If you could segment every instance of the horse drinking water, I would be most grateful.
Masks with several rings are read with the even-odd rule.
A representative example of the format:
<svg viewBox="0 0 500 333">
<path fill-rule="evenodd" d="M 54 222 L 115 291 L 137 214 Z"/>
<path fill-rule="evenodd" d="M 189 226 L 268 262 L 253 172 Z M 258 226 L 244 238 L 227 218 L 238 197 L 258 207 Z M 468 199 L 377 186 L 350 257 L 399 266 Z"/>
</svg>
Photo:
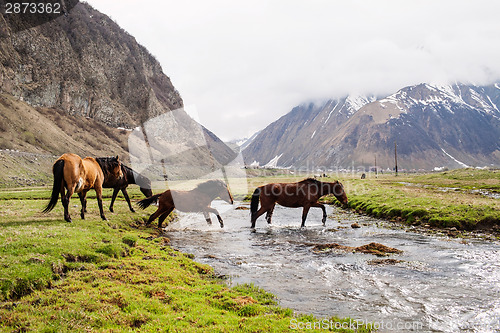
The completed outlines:
<svg viewBox="0 0 500 333">
<path fill-rule="evenodd" d="M 322 209 L 323 213 L 322 225 L 325 225 L 327 216 L 325 206 L 317 202 L 320 197 L 328 194 L 332 194 L 344 205 L 348 203 L 347 196 L 341 183 L 337 181 L 333 182 L 322 182 L 312 178 L 309 178 L 296 183 L 271 183 L 258 187 L 254 192 L 251 199 L 251 227 L 255 228 L 256 221 L 258 217 L 267 212 L 266 217 L 267 222 L 270 224 L 273 211 L 276 203 L 286 207 L 303 207 L 302 220 L 301 227 L 304 227 L 308 212 L 311 207 L 318 207 Z M 258 210 L 259 200 L 262 207 Z"/>
<path fill-rule="evenodd" d="M 121 164 L 121 170 L 124 177 L 118 178 L 109 175 L 113 175 L 109 171 L 114 168 L 113 158 L 105 157 L 98 157 L 96 159 L 104 173 L 104 181 L 102 187 L 105 188 L 113 188 L 113 193 L 109 209 L 112 213 L 114 202 L 120 190 L 123 194 L 131 212 L 135 212 L 132 206 L 128 195 L 127 188 L 129 184 L 136 184 L 140 186 L 140 190 L 147 198 L 153 195 L 151 188 L 151 180 L 140 174 L 123 164 Z"/>
<path fill-rule="evenodd" d="M 217 197 L 233 205 L 233 198 L 229 190 L 224 182 L 220 180 L 211 180 L 200 184 L 194 189 L 189 191 L 169 190 L 142 200 L 137 203 L 142 210 L 158 200 L 158 208 L 149 218 L 146 225 L 148 225 L 159 217 L 158 228 L 162 228 L 162 223 L 173 210 L 175 208 L 183 212 L 203 212 L 206 220 L 209 226 L 212 222 L 208 213 L 214 213 L 218 219 L 221 229 L 224 226 L 223 221 L 216 209 L 210 207 L 210 203 Z"/>
<path fill-rule="evenodd" d="M 102 187 L 104 180 L 104 173 L 97 161 L 91 157 L 87 157 L 82 160 L 77 154 L 64 154 L 53 164 L 53 171 L 54 179 L 52 193 L 50 201 L 47 206 L 43 211 L 45 213 L 49 212 L 54 208 L 57 203 L 59 192 L 61 195 L 61 199 L 64 209 L 64 218 L 67 222 L 71 222 L 71 219 L 68 208 L 70 199 L 74 192 L 78 193 L 82 205 L 81 214 L 83 220 L 87 202 L 86 197 L 87 192 L 91 189 L 95 190 L 100 212 L 101 219 L 106 220 L 103 209 L 102 202 Z M 121 169 L 121 164 L 117 155 L 109 160 L 110 166 L 106 172 L 108 177 L 119 179 L 123 176 Z"/>
</svg>

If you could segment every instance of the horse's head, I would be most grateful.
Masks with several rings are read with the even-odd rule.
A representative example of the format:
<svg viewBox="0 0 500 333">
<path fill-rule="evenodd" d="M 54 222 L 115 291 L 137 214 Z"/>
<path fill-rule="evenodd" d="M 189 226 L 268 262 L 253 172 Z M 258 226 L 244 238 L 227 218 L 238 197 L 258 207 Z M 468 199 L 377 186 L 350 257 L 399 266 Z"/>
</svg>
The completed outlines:
<svg viewBox="0 0 500 333">
<path fill-rule="evenodd" d="M 145 176 L 137 172 L 126 166 L 122 165 L 122 167 L 126 174 L 128 179 L 127 180 L 129 184 L 135 184 L 139 185 L 140 189 L 141 192 L 148 198 L 152 196 L 153 194 L 152 189 L 151 180 Z"/>
<path fill-rule="evenodd" d="M 112 177 L 119 179 L 123 178 L 123 174 L 121 166 L 121 163 L 118 155 L 115 157 L 108 158 L 110 159 L 108 161 L 109 165 L 108 170 Z"/>
<path fill-rule="evenodd" d="M 332 184 L 331 189 L 332 192 L 331 193 L 336 197 L 338 201 L 344 205 L 347 205 L 348 203 L 348 199 L 343 186 L 340 182 L 336 181 L 333 183 L 329 183 Z"/>
<path fill-rule="evenodd" d="M 140 191 L 148 198 L 152 196 L 153 194 L 153 193 L 150 187 L 148 188 L 140 187 Z"/>
<path fill-rule="evenodd" d="M 219 197 L 223 200 L 230 204 L 233 204 L 234 202 L 233 197 L 229 189 L 225 183 L 221 181 L 220 184 L 220 188 Z"/>
<path fill-rule="evenodd" d="M 230 204 L 233 204 L 233 198 L 225 182 L 221 180 L 210 180 L 205 182 L 198 185 L 195 189 L 197 191 L 208 194 L 211 198 L 211 200 L 218 197 L 222 200 L 226 201 Z"/>
</svg>

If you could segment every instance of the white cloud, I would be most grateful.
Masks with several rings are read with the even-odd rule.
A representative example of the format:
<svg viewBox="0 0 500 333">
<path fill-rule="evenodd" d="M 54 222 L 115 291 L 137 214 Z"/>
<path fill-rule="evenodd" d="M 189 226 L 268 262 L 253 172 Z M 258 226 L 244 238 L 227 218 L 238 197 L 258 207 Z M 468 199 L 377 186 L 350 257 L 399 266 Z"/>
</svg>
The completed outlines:
<svg viewBox="0 0 500 333">
<path fill-rule="evenodd" d="M 172 1 L 148 0 L 142 1 L 90 0 L 93 6 L 113 18 L 156 56 L 188 105 L 196 105 L 202 124 L 224 139 L 246 136 L 264 127 L 304 100 L 340 96 L 351 92 L 370 93 L 391 93 L 406 85 L 426 82 L 467 81 L 481 84 L 500 79 L 500 21 L 498 17 L 500 2 L 483 0 L 475 1 L 444 0 L 342 1 L 272 1 L 256 0 L 247 2 L 235 1 Z"/>
</svg>

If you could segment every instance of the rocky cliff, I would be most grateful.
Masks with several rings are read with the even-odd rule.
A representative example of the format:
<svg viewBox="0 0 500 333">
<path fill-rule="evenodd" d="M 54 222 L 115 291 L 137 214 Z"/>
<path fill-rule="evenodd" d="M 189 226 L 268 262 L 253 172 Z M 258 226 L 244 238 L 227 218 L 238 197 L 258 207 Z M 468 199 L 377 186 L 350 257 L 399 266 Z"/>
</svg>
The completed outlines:
<svg viewBox="0 0 500 333">
<path fill-rule="evenodd" d="M 182 99 L 154 57 L 131 36 L 122 29 L 108 17 L 84 3 L 79 3 L 66 15 L 39 26 L 17 32 L 12 28 L 16 23 L 16 18 L 5 14 L 0 17 L 0 86 L 3 91 L 23 100 L 33 106 L 58 107 L 71 114 L 81 115 L 99 120 L 111 126 L 131 128 L 138 125 L 143 121 L 169 110 L 177 109 L 183 106 Z"/>
<path fill-rule="evenodd" d="M 13 96 L 11 103 L 21 110 L 28 110 L 17 114 L 5 111 L 0 118 L 4 124 L 0 130 L 0 147 L 40 153 L 58 154 L 62 151 L 76 151 L 90 155 L 101 154 L 106 151 L 104 141 L 102 146 L 89 145 L 85 149 L 85 140 L 92 141 L 91 127 L 109 126 L 107 139 L 118 141 L 109 145 L 111 155 L 114 151 L 123 155 L 128 154 L 127 137 L 130 132 L 122 131 L 114 132 L 116 128 L 144 128 L 145 123 L 161 119 L 164 114 L 176 111 L 178 115 L 184 113 L 182 98 L 156 59 L 130 35 L 107 16 L 93 9 L 90 5 L 73 0 L 65 0 L 67 13 L 40 25 L 34 24 L 24 16 L 1 14 L 0 19 L 0 92 L 6 100 Z M 210 165 L 209 171 L 230 160 L 235 153 L 212 133 L 203 127 L 201 135 L 202 142 L 196 146 L 189 159 L 184 155 L 183 163 L 194 167 Z M 61 130 L 72 137 L 66 147 L 52 144 L 49 139 L 58 135 L 42 135 L 45 128 L 51 133 Z M 169 143 L 185 143 L 190 136 L 184 129 L 168 132 Z M 182 126 L 202 128 L 185 114 Z M 34 122 L 33 114 L 44 121 Z M 49 121 L 56 121 L 56 126 L 48 126 Z M 76 130 L 73 136 L 66 130 Z M 181 152 L 172 151 L 172 157 Z M 34 138 L 26 141 L 26 135 Z M 124 160 L 128 160 L 129 156 L 123 156 Z"/>
</svg>

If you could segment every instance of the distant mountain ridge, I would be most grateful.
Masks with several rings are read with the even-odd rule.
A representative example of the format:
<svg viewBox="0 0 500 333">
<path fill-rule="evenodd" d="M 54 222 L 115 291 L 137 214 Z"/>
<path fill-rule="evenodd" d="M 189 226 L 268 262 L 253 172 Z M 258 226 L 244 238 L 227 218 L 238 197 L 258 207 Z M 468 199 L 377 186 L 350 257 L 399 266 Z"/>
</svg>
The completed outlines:
<svg viewBox="0 0 500 333">
<path fill-rule="evenodd" d="M 382 98 L 371 96 L 349 96 L 339 99 L 332 99 L 322 103 L 313 103 L 300 105 L 264 129 L 243 152 L 247 163 L 257 161 L 261 166 L 272 162 L 276 166 L 314 169 L 320 167 L 331 169 L 362 166 L 373 166 L 376 156 L 378 165 L 385 168 L 394 168 L 394 144 L 397 143 L 399 168 L 412 169 L 429 169 L 442 166 L 453 168 L 467 166 L 500 166 L 500 85 L 496 83 L 488 86 L 479 86 L 459 84 L 441 86 L 422 84 L 406 87 L 389 96 Z"/>
</svg>

